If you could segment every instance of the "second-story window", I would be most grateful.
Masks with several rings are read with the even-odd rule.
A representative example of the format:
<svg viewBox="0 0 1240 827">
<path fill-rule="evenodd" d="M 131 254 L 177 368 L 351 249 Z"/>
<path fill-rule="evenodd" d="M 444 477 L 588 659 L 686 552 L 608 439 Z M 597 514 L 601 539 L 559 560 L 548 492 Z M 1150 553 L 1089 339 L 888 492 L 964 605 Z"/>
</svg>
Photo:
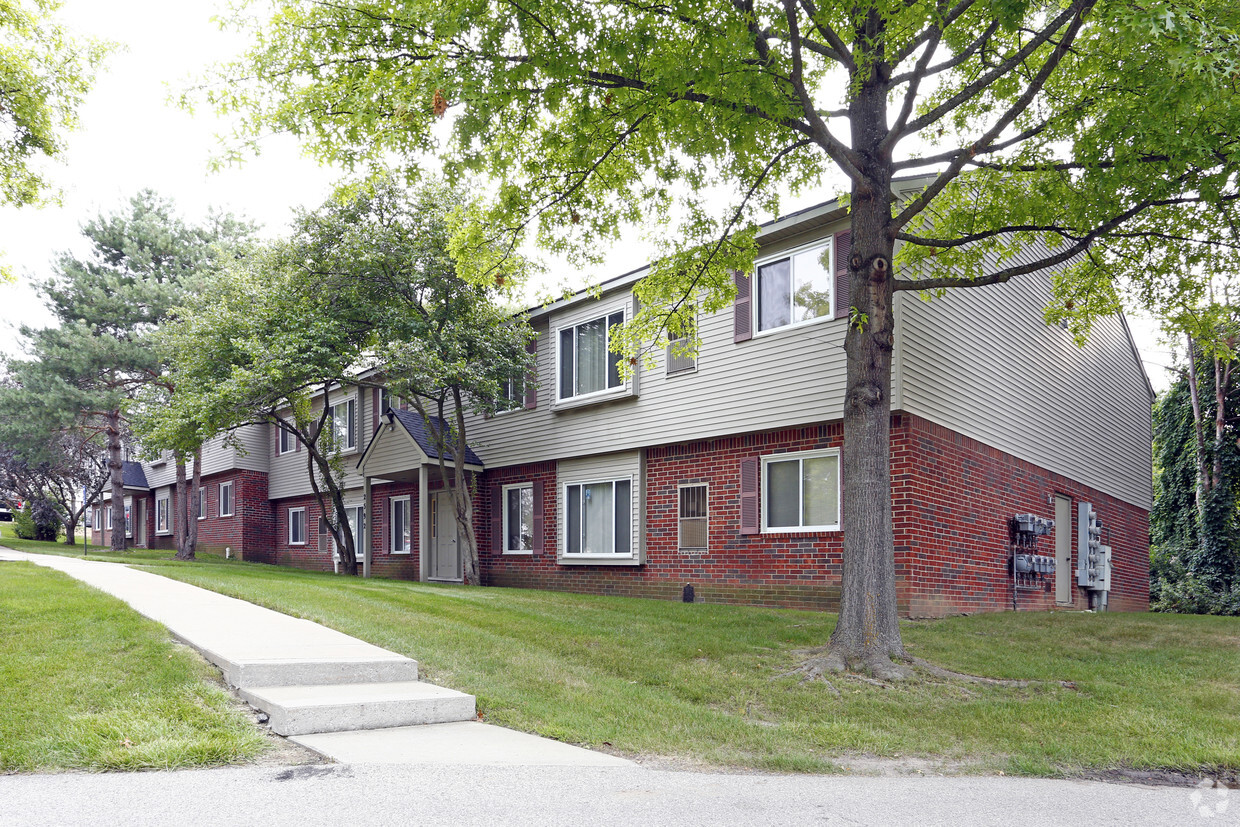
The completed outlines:
<svg viewBox="0 0 1240 827">
<path fill-rule="evenodd" d="M 497 408 L 501 412 L 523 408 L 525 404 L 525 384 L 523 378 L 519 376 L 504 381 L 501 386 L 501 393 Z"/>
<path fill-rule="evenodd" d="M 331 415 L 334 437 L 334 445 L 339 450 L 345 451 L 354 449 L 356 445 L 356 400 L 351 398 L 331 405 Z"/>
<path fill-rule="evenodd" d="M 755 288 L 757 331 L 764 331 L 832 316 L 834 281 L 831 275 L 831 261 L 822 261 L 830 245 L 821 245 L 796 252 L 786 257 L 762 264 L 757 267 Z"/>
<path fill-rule="evenodd" d="M 624 322 L 624 311 L 618 311 L 581 324 L 559 329 L 559 399 L 566 399 L 618 388 L 623 385 L 619 370 L 619 357 L 609 352 L 608 345 L 609 333 Z"/>
<path fill-rule="evenodd" d="M 282 455 L 288 453 L 293 452 L 295 448 L 294 439 L 292 432 L 282 425 L 278 425 L 279 440 L 278 447 L 278 453 Z"/>
</svg>

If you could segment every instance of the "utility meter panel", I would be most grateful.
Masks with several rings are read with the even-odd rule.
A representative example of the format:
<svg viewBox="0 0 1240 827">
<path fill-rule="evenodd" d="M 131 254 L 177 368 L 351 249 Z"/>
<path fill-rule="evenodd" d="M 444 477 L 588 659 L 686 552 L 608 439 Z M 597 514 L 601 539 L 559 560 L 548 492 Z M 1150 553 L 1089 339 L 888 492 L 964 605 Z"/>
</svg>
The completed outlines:
<svg viewBox="0 0 1240 827">
<path fill-rule="evenodd" d="M 1110 548 L 1101 544 L 1102 525 L 1091 503 L 1079 502 L 1078 510 L 1078 585 L 1093 590 L 1109 590 Z"/>
</svg>

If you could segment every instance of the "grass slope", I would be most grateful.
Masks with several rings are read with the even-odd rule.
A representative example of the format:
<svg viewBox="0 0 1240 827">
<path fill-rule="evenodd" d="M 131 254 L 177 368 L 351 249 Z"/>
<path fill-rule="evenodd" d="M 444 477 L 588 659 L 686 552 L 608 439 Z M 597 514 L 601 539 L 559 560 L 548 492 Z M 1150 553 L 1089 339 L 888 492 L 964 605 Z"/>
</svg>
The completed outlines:
<svg viewBox="0 0 1240 827">
<path fill-rule="evenodd" d="M 791 771 L 829 771 L 855 753 L 943 758 L 975 763 L 977 768 L 1045 776 L 1116 767 L 1232 771 L 1240 766 L 1240 620 L 1229 618 L 1142 614 L 1006 613 L 902 624 L 909 653 L 959 672 L 1031 681 L 1027 687 L 984 686 L 934 678 L 885 688 L 844 677 L 828 684 L 781 676 L 800 662 L 803 650 L 826 642 L 835 622 L 828 614 L 494 588 L 479 589 L 384 580 L 362 580 L 209 558 L 186 564 L 153 559 L 170 553 L 129 552 L 146 559 L 150 570 L 315 621 L 419 660 L 425 679 L 475 694 L 488 721 L 593 747 L 610 746 L 622 752 L 687 758 L 716 765 Z"/>
<path fill-rule="evenodd" d="M 228 694 L 205 681 L 214 672 L 191 652 L 172 644 L 165 629 L 130 610 L 124 603 L 81 584 L 66 575 L 26 563 L 0 562 L 0 731 L 0 772 L 76 769 L 98 770 L 189 767 L 224 764 L 253 757 L 265 748 L 265 740 L 245 717 L 232 708 Z"/>
</svg>

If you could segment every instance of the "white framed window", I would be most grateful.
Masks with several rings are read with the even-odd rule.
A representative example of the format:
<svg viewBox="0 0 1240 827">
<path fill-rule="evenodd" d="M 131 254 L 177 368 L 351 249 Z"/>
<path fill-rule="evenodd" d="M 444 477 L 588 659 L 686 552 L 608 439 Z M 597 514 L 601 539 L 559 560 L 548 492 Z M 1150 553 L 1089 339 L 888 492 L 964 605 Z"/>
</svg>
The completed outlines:
<svg viewBox="0 0 1240 827">
<path fill-rule="evenodd" d="M 198 497 L 197 520 L 203 520 L 207 518 L 207 495 L 205 487 L 198 487 Z"/>
<path fill-rule="evenodd" d="M 92 519 L 90 524 L 92 529 L 101 529 L 100 520 L 100 510 L 97 506 L 92 509 Z"/>
<path fill-rule="evenodd" d="M 306 507 L 289 508 L 289 545 L 305 545 L 307 541 Z"/>
<path fill-rule="evenodd" d="M 631 504 L 632 482 L 630 478 L 566 484 L 563 489 L 566 515 L 565 555 L 569 557 L 598 557 L 631 556 L 632 552 L 632 523 Z"/>
<path fill-rule="evenodd" d="M 112 513 L 111 504 L 105 507 L 105 513 L 106 529 L 111 530 L 113 526 Z"/>
<path fill-rule="evenodd" d="M 678 547 L 681 552 L 705 552 L 708 548 L 708 484 L 680 484 L 678 491 Z"/>
<path fill-rule="evenodd" d="M 392 554 L 410 554 L 412 545 L 410 498 L 409 496 L 390 498 L 390 548 Z"/>
<path fill-rule="evenodd" d="M 505 413 L 525 407 L 525 383 L 523 377 L 519 376 L 505 380 L 502 384 L 497 413 Z"/>
<path fill-rule="evenodd" d="M 625 321 L 625 311 L 620 309 L 586 322 L 558 329 L 558 398 L 563 400 L 603 393 L 624 387 L 619 370 L 619 356 L 610 353 L 608 347 L 610 332 Z"/>
<path fill-rule="evenodd" d="M 783 327 L 810 322 L 822 318 L 833 318 L 834 293 L 833 260 L 833 245 L 829 242 L 801 248 L 779 258 L 760 263 L 755 271 L 754 298 L 755 330 L 759 333 Z"/>
<path fill-rule="evenodd" d="M 222 517 L 233 516 L 234 512 L 234 481 L 220 482 L 219 489 L 219 497 L 218 516 Z"/>
<path fill-rule="evenodd" d="M 840 530 L 840 493 L 839 450 L 829 449 L 762 456 L 762 532 L 799 532 Z"/>
<path fill-rule="evenodd" d="M 336 449 L 342 451 L 348 451 L 356 448 L 356 400 L 354 396 L 331 405 L 330 415 L 333 431 L 333 441 Z"/>
<path fill-rule="evenodd" d="M 128 539 L 133 537 L 133 518 L 132 511 L 133 507 L 131 502 L 126 501 L 124 504 L 125 530 L 125 535 Z"/>
<path fill-rule="evenodd" d="M 278 438 L 278 455 L 282 455 L 294 452 L 296 448 L 295 439 L 293 435 L 287 428 L 280 424 L 277 424 Z"/>
<path fill-rule="evenodd" d="M 166 492 L 156 498 L 156 534 L 167 534 L 171 533 L 171 523 L 170 494 Z"/>
<path fill-rule="evenodd" d="M 392 406 L 393 400 L 389 391 L 387 388 L 380 388 L 378 392 L 378 409 L 377 413 L 381 416 L 387 408 Z"/>
<path fill-rule="evenodd" d="M 697 368 L 697 353 L 688 354 L 684 351 L 692 341 L 695 333 L 697 324 L 695 318 L 686 324 L 684 330 L 678 331 L 681 335 L 674 338 L 670 338 L 666 350 L 665 374 L 671 376 L 695 372 Z"/>
<path fill-rule="evenodd" d="M 533 554 L 534 491 L 532 482 L 503 486 L 503 497 L 504 509 L 503 518 L 504 554 Z"/>
</svg>

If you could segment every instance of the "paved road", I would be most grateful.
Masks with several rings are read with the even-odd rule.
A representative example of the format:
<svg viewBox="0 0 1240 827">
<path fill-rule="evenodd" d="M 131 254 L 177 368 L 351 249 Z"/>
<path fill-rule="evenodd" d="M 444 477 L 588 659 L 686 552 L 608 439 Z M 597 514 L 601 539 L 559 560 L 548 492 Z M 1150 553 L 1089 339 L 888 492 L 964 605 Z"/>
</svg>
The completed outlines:
<svg viewBox="0 0 1240 827">
<path fill-rule="evenodd" d="M 1192 789 L 1014 778 L 903 778 L 739 775 L 660 771 L 640 767 L 594 768 L 336 764 L 281 768 L 249 768 L 121 774 L 74 774 L 0 777 L 0 825 L 18 827 L 45 825 L 262 825 L 488 825 L 799 825 L 1005 825 L 1240 825 L 1240 800 L 1231 801 L 1210 790 L 1195 803 Z M 1214 818 L 1203 818 L 1196 810 L 1207 805 Z M 1217 814 L 1219 802 L 1234 805 Z"/>
</svg>

